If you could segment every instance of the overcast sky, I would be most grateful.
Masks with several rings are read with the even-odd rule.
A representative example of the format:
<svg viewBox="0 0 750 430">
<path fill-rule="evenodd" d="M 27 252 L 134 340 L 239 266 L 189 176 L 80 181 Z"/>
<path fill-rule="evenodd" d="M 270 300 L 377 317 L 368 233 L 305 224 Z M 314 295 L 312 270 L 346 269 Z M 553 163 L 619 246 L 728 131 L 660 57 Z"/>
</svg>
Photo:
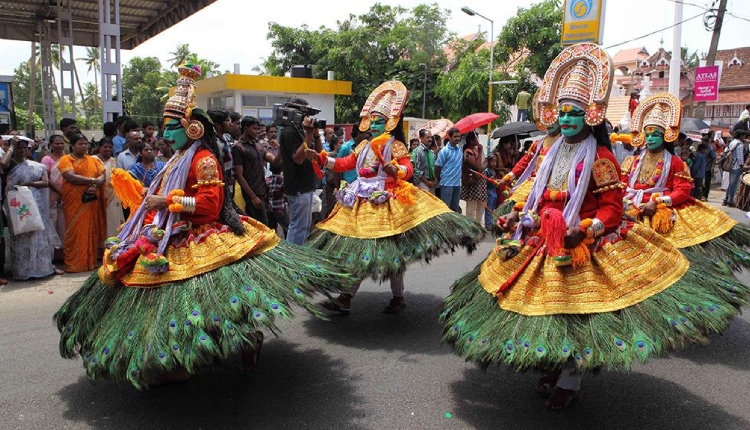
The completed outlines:
<svg viewBox="0 0 750 430">
<path fill-rule="evenodd" d="M 187 42 L 199 56 L 218 62 L 221 70 L 233 70 L 233 63 L 240 63 L 241 73 L 250 73 L 252 67 L 261 63 L 261 58 L 271 54 L 271 44 L 266 38 L 268 23 L 274 21 L 287 26 L 299 26 L 304 24 L 314 29 L 322 25 L 335 28 L 337 20 L 344 20 L 350 13 L 359 14 L 368 10 L 373 1 L 308 1 L 288 0 L 260 5 L 246 0 L 217 0 L 215 3 L 131 51 L 122 51 L 124 63 L 134 56 L 157 56 L 165 67 L 170 53 L 178 43 Z M 675 2 L 669 0 L 607 0 L 603 46 L 608 47 L 671 25 L 674 21 Z M 475 0 L 438 0 L 439 6 L 451 11 L 447 24 L 448 30 L 460 36 L 475 32 L 481 24 L 482 31 L 489 31 L 489 22 L 476 16 L 472 17 L 461 12 L 461 6 L 469 6 L 493 21 L 496 36 L 506 21 L 515 14 L 518 7 L 528 7 L 529 0 L 504 0 L 491 2 Z M 750 27 L 750 0 L 728 0 L 728 11 L 747 20 L 730 15 L 726 16 L 718 49 L 728 49 L 750 45 L 747 34 Z M 29 58 L 30 43 L 2 40 L 0 44 L 0 75 L 11 75 L 19 63 Z M 682 25 L 682 46 L 701 52 L 707 52 L 712 34 L 704 29 L 701 16 Z M 673 32 L 669 29 L 607 51 L 613 56 L 619 49 L 643 46 L 654 53 L 663 37 L 665 49 L 671 50 Z M 383 4 L 400 5 L 409 8 L 428 1 L 423 0 L 380 0 Z M 703 9 L 688 4 L 684 5 L 683 20 L 699 14 Z M 87 81 L 94 77 L 86 77 L 86 67 L 79 63 L 80 79 Z M 74 57 L 81 57 L 86 53 L 82 47 L 74 50 Z M 710 3 L 700 0 L 681 0 L 701 6 Z M 275 9 L 270 5 L 277 5 L 282 9 Z"/>
</svg>

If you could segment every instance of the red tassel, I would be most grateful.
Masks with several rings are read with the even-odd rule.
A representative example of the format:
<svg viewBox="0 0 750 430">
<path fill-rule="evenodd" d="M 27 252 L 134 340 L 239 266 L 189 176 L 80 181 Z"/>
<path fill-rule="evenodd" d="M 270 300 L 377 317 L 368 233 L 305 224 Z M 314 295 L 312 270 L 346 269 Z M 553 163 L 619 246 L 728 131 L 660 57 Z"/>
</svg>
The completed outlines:
<svg viewBox="0 0 750 430">
<path fill-rule="evenodd" d="M 541 216 L 541 230 L 540 234 L 547 246 L 547 254 L 554 256 L 562 255 L 564 246 L 564 240 L 567 230 L 566 222 L 561 211 L 553 208 L 543 209 Z"/>
</svg>

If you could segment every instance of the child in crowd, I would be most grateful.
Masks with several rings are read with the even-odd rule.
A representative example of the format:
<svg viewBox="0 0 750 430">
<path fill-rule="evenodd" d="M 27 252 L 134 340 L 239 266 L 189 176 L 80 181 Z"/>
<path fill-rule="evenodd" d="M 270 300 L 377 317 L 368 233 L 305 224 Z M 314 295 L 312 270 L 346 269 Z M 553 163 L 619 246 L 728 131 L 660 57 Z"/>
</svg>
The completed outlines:
<svg viewBox="0 0 750 430">
<path fill-rule="evenodd" d="M 485 228 L 489 230 L 495 222 L 493 212 L 497 207 L 500 202 L 498 198 L 499 194 L 502 199 L 504 199 L 501 188 L 491 181 L 487 181 L 486 185 L 488 198 L 485 210 L 484 219 Z M 485 168 L 484 175 L 499 181 L 503 176 L 498 169 L 498 153 L 494 153 L 486 158 L 487 167 Z"/>
<path fill-rule="evenodd" d="M 277 166 L 270 165 L 270 169 L 271 175 L 265 178 L 268 188 L 269 207 L 268 214 L 269 227 L 276 232 L 278 226 L 281 226 L 283 233 L 283 237 L 286 237 L 289 224 L 289 217 L 284 195 L 284 180 L 282 174 L 282 169 L 281 165 Z"/>
<path fill-rule="evenodd" d="M 694 198 L 699 199 L 702 197 L 703 192 L 704 180 L 706 176 L 706 164 L 708 149 L 708 145 L 705 143 L 701 143 L 693 155 L 694 159 L 690 169 L 691 175 L 694 181 L 694 186 L 691 194 Z"/>
</svg>

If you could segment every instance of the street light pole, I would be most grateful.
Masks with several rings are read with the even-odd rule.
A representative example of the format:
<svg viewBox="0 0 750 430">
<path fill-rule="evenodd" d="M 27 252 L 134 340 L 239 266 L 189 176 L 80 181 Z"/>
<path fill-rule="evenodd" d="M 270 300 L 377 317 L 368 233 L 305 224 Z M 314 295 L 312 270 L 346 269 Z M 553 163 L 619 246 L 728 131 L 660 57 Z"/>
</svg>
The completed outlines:
<svg viewBox="0 0 750 430">
<path fill-rule="evenodd" d="M 422 119 L 426 118 L 426 90 L 427 70 L 427 66 L 425 63 L 421 63 L 420 66 L 424 67 L 423 89 L 423 93 L 422 114 Z"/>
<path fill-rule="evenodd" d="M 488 112 L 493 113 L 493 87 L 494 55 L 494 21 L 486 17 L 472 9 L 466 6 L 465 6 L 460 9 L 469 16 L 478 16 L 490 22 L 491 29 L 490 30 L 490 63 L 488 85 Z M 491 135 L 491 121 L 487 126 L 488 142 Z M 487 146 L 489 152 L 489 143 Z"/>
</svg>

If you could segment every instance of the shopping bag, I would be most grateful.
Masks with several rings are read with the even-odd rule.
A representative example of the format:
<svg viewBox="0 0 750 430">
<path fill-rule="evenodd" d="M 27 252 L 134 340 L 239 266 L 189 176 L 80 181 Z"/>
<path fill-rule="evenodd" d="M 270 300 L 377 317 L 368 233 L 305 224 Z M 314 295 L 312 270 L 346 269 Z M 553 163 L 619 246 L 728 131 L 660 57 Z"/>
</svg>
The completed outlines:
<svg viewBox="0 0 750 430">
<path fill-rule="evenodd" d="M 322 191 L 321 189 L 316 189 L 312 196 L 312 205 L 311 203 L 312 211 L 313 213 L 322 211 L 322 200 L 320 196 L 320 195 Z"/>
<path fill-rule="evenodd" d="M 25 186 L 18 186 L 15 190 L 11 190 L 7 192 L 8 217 L 10 218 L 11 228 L 13 235 L 42 230 L 45 228 L 36 202 L 30 189 Z"/>
</svg>

